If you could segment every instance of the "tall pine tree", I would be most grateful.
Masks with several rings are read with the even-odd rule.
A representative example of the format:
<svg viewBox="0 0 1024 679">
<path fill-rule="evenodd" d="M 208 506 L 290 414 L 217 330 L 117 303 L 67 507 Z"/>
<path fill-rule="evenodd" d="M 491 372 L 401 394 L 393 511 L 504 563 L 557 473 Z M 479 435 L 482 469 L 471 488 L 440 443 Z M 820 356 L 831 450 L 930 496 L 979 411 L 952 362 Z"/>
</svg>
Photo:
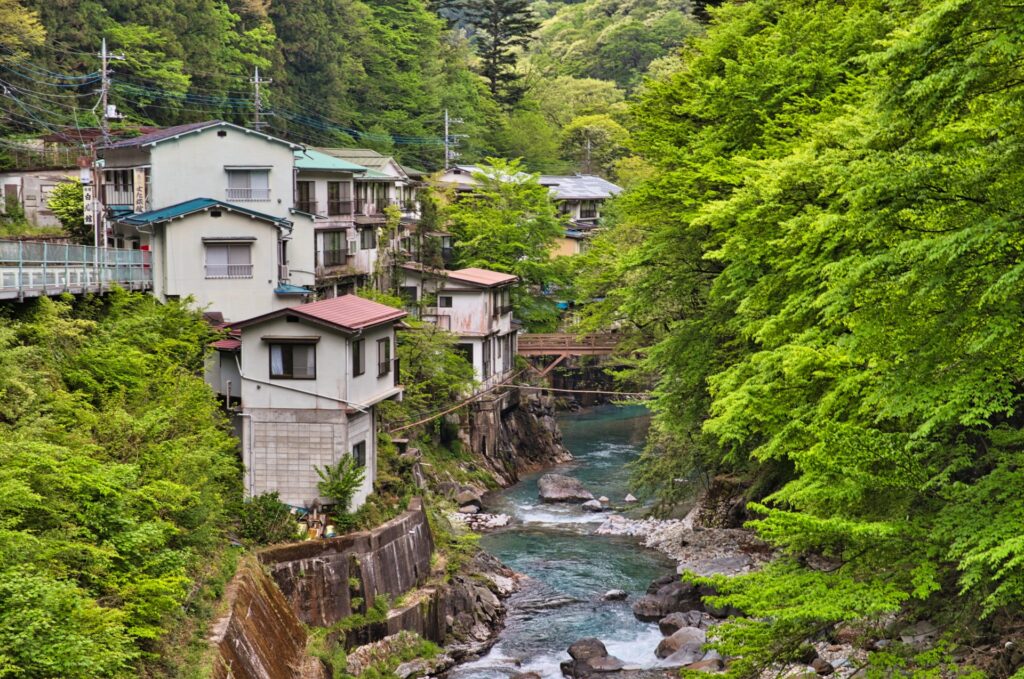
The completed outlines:
<svg viewBox="0 0 1024 679">
<path fill-rule="evenodd" d="M 469 0 L 464 11 L 466 22 L 475 29 L 477 48 L 481 61 L 481 73 L 487 80 L 491 94 L 498 101 L 507 105 L 515 104 L 523 95 L 523 86 L 519 83 L 521 76 L 515 69 L 518 57 L 515 49 L 525 47 L 531 39 L 532 34 L 539 26 L 539 20 L 532 10 L 528 0 Z"/>
</svg>

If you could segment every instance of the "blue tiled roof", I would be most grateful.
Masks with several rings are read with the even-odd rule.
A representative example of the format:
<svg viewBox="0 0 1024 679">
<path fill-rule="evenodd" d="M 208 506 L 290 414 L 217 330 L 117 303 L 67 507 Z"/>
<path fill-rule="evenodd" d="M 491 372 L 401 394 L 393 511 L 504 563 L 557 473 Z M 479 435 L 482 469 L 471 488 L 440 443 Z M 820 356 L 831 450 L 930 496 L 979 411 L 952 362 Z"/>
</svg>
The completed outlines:
<svg viewBox="0 0 1024 679">
<path fill-rule="evenodd" d="M 118 218 L 117 222 L 132 226 L 144 226 L 168 221 L 198 212 L 205 211 L 215 208 L 247 215 L 254 218 L 269 222 L 282 227 L 289 228 L 293 225 L 288 220 L 252 210 L 219 200 L 208 198 L 196 198 L 178 204 L 143 213 L 133 214 Z"/>
</svg>

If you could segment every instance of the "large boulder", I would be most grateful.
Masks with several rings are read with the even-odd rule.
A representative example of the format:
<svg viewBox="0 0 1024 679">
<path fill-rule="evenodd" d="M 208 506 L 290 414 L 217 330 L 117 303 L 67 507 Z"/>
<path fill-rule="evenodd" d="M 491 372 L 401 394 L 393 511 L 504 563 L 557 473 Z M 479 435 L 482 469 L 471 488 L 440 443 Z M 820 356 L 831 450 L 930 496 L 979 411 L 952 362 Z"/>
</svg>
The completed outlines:
<svg viewBox="0 0 1024 679">
<path fill-rule="evenodd" d="M 581 505 L 581 508 L 586 511 L 593 512 L 601 512 L 605 510 L 604 506 L 597 500 L 588 500 Z"/>
<path fill-rule="evenodd" d="M 599 640 L 595 638 L 584 638 L 572 644 L 568 650 L 572 660 L 563 662 L 560 666 L 564 675 L 576 679 L 584 679 L 618 671 L 624 668 L 624 662 L 613 656 L 609 656 L 605 645 Z"/>
<path fill-rule="evenodd" d="M 677 612 L 671 613 L 658 621 L 659 629 L 664 636 L 670 636 L 680 629 L 686 627 L 695 627 L 700 628 L 704 626 L 704 622 L 703 617 L 699 611 L 692 610 L 685 612 Z"/>
<path fill-rule="evenodd" d="M 608 652 L 603 642 L 596 638 L 584 638 L 573 643 L 568 649 L 568 653 L 573 660 L 582 661 L 608 656 Z"/>
<path fill-rule="evenodd" d="M 658 585 L 662 580 L 655 581 L 648 590 L 649 593 L 635 602 L 633 606 L 634 615 L 640 620 L 646 622 L 657 622 L 674 612 L 699 611 L 703 610 L 703 606 L 698 588 L 691 584 L 683 582 L 675 575 L 667 584 Z"/>
<path fill-rule="evenodd" d="M 658 658 L 667 659 L 674 664 L 685 665 L 701 660 L 704 656 L 703 645 L 706 641 L 706 634 L 703 630 L 693 627 L 683 627 L 661 641 L 656 649 L 655 653 Z"/>
<path fill-rule="evenodd" d="M 457 494 L 455 499 L 457 504 L 461 507 L 474 506 L 478 509 L 482 509 L 482 499 L 479 493 L 470 489 L 463 489 Z"/>
<path fill-rule="evenodd" d="M 555 503 L 580 503 L 595 499 L 593 494 L 586 490 L 579 480 L 565 475 L 549 473 L 543 476 L 538 480 L 539 496 L 542 502 Z"/>
</svg>

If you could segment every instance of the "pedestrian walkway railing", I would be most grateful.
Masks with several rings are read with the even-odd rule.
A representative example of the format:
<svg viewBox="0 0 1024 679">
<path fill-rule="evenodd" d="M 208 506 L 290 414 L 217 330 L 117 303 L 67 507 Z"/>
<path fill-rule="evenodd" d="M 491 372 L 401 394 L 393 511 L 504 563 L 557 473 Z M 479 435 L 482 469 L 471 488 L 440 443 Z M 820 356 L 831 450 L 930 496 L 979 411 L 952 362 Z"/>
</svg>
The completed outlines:
<svg viewBox="0 0 1024 679">
<path fill-rule="evenodd" d="M 105 292 L 115 286 L 138 290 L 149 289 L 152 284 L 151 253 L 147 251 L 34 241 L 0 240 L 0 299 L 7 299 L 55 295 L 63 293 Z"/>
</svg>

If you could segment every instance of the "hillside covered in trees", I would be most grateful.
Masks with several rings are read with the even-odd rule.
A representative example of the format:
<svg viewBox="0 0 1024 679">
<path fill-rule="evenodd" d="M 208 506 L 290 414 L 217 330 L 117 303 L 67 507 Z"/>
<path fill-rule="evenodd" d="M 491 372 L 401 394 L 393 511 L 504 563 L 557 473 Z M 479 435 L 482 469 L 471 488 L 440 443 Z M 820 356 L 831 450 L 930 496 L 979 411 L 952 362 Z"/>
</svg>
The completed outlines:
<svg viewBox="0 0 1024 679">
<path fill-rule="evenodd" d="M 743 658 L 730 671 L 748 677 L 777 659 L 796 657 L 803 641 L 855 621 L 897 630 L 901 621 L 932 620 L 944 634 L 943 643 L 927 653 L 900 644 L 872 654 L 874 671 L 919 676 L 1009 676 L 1024 603 L 1022 395 L 1021 174 L 1024 28 L 1019 6 L 975 1 L 859 0 L 844 3 L 755 0 L 719 7 L 706 35 L 687 44 L 677 66 L 643 88 L 632 111 L 634 149 L 653 165 L 651 176 L 624 196 L 617 226 L 604 233 L 581 264 L 583 298 L 604 300 L 589 307 L 592 325 L 631 328 L 638 346 L 651 347 L 638 371 L 659 376 L 656 435 L 636 471 L 670 506 L 687 486 L 671 480 L 726 473 L 749 480 L 753 526 L 785 555 L 762 573 L 717 583 L 730 603 L 751 616 L 726 625 L 719 634 L 722 651 Z"/>
<path fill-rule="evenodd" d="M 105 37 L 111 54 L 111 101 L 125 117 L 124 124 L 169 125 L 217 117 L 240 123 L 252 123 L 255 112 L 252 79 L 259 68 L 263 118 L 272 133 L 315 145 L 361 145 L 392 153 L 411 164 L 434 170 L 443 163 L 444 110 L 459 121 L 450 132 L 460 135 L 460 160 L 473 163 L 487 156 L 521 157 L 533 171 L 613 170 L 611 163 L 625 154 L 626 113 L 622 103 L 654 61 L 664 57 L 701 28 L 689 1 L 643 0 L 627 3 L 592 0 L 581 3 L 531 3 L 526 0 L 339 0 L 328 3 L 306 0 L 175 0 L 166 3 L 89 1 L 70 5 L 29 0 L 6 0 L 0 4 L 0 24 L 8 27 L 0 49 L 1 136 L 35 133 L 62 134 L 75 141 L 78 128 L 96 126 L 101 40 Z"/>
</svg>

